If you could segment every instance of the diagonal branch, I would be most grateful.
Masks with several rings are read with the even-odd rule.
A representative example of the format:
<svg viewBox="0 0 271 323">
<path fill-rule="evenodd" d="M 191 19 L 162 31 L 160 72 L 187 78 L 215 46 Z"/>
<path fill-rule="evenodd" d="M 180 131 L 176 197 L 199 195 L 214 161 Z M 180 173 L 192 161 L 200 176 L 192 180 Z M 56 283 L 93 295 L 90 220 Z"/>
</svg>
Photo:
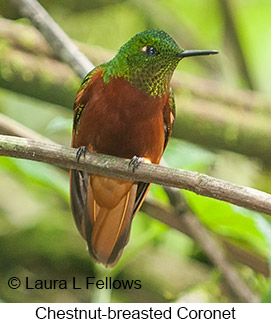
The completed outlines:
<svg viewBox="0 0 271 323">
<path fill-rule="evenodd" d="M 81 158 L 79 162 L 76 161 L 76 149 L 66 147 L 59 145 L 54 145 L 34 140 L 0 135 L 0 155 L 39 161 L 63 167 L 87 171 L 96 174 L 137 181 L 149 182 L 172 187 L 189 190 L 197 194 L 221 200 L 256 211 L 271 214 L 271 195 L 255 189 L 231 183 L 223 180 L 217 179 L 207 175 L 185 170 L 168 168 L 163 166 L 151 164 L 151 165 L 142 163 L 134 173 L 128 169 L 128 165 L 129 161 L 121 158 L 105 155 L 93 153 L 87 153 L 85 158 Z"/>
<path fill-rule="evenodd" d="M 203 245 L 196 236 L 202 236 L 201 232 L 204 230 L 210 235 L 211 233 L 207 231 L 203 225 L 194 227 L 192 227 L 192 220 L 190 221 L 194 234 L 192 236 L 192 230 L 188 226 L 183 219 L 183 214 L 188 218 L 197 216 L 190 209 L 184 210 L 181 215 L 174 210 L 175 209 L 159 205 L 154 201 L 153 201 L 147 196 L 140 210 L 152 217 L 172 228 L 173 228 L 181 232 L 198 242 L 199 246 L 209 255 L 209 251 L 205 250 L 205 244 Z M 233 244 L 226 239 L 220 235 L 212 233 L 213 236 L 219 238 L 216 241 L 215 249 L 212 250 L 212 258 L 210 258 L 213 263 L 216 263 L 215 257 L 219 254 L 216 252 L 222 248 L 226 250 L 229 258 L 252 268 L 255 272 L 263 274 L 266 278 L 270 276 L 268 265 L 268 262 L 263 258 L 253 253 Z M 222 241 L 222 247 L 220 246 Z"/>
<path fill-rule="evenodd" d="M 188 232 L 199 244 L 211 260 L 223 273 L 226 280 L 240 300 L 247 302 L 255 302 L 259 301 L 258 296 L 253 293 L 248 286 L 244 283 L 239 274 L 231 263 L 227 258 L 223 250 L 215 239 L 201 223 L 199 219 L 190 212 L 189 213 L 189 208 L 184 199 L 178 190 L 164 188 L 169 198 L 171 204 L 174 208 L 176 214 L 179 215 L 179 222 L 186 228 Z"/>
<path fill-rule="evenodd" d="M 75 70 L 79 76 L 83 78 L 94 66 L 89 60 L 77 47 L 64 32 L 55 22 L 47 12 L 37 1 L 33 0 L 10 0 L 19 10 L 22 16 L 29 18 L 38 30 L 39 29 L 48 42 L 52 48 L 55 54 L 63 61 L 64 61 L 73 68 L 74 72 Z"/>
<path fill-rule="evenodd" d="M 232 3 L 227 0 L 221 0 L 217 2 L 219 4 L 223 20 L 225 25 L 224 30 L 225 28 L 225 42 L 226 40 L 225 48 L 232 51 L 238 72 L 242 75 L 244 80 L 249 88 L 252 89 L 254 88 L 253 79 L 250 74 L 247 66 L 245 56 L 238 35 L 234 18 L 233 11 Z"/>
<path fill-rule="evenodd" d="M 10 136 L 12 136 L 30 138 L 41 141 L 46 142 L 50 144 L 54 144 L 54 142 L 46 137 L 43 136 L 33 130 L 29 128 L 1 113 L 0 114 L 0 134 L 4 134 Z"/>
</svg>

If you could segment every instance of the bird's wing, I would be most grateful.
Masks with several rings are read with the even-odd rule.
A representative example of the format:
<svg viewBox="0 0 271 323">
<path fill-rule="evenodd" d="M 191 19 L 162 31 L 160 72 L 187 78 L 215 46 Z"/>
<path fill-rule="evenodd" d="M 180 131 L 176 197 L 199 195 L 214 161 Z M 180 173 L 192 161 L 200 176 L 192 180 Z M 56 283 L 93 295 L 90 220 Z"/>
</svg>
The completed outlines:
<svg viewBox="0 0 271 323">
<path fill-rule="evenodd" d="M 78 230 L 84 238 L 86 237 L 85 232 L 85 214 L 88 213 L 87 206 L 87 192 L 88 180 L 89 174 L 84 171 L 79 171 L 71 168 L 70 173 L 70 195 L 71 207 L 74 219 Z"/>
<path fill-rule="evenodd" d="M 144 201 L 145 198 L 150 187 L 150 183 L 138 182 L 137 187 L 135 202 L 133 212 L 133 217 L 137 213 L 141 206 Z"/>
<path fill-rule="evenodd" d="M 86 103 L 84 99 L 84 91 L 85 89 L 91 82 L 93 76 L 97 71 L 99 67 L 96 67 L 88 73 L 83 80 L 79 89 L 77 93 L 76 98 L 74 103 L 74 107 L 73 126 L 73 142 L 76 131 L 76 129 L 81 117 L 83 111 L 85 107 Z"/>
<path fill-rule="evenodd" d="M 164 110 L 164 127 L 165 133 L 164 150 L 165 150 L 172 132 L 174 122 L 176 115 L 176 108 L 175 104 L 174 93 L 172 88 L 170 88 L 170 92 L 168 100 Z"/>
<path fill-rule="evenodd" d="M 86 171 L 70 170 L 70 193 L 71 207 L 75 222 L 78 229 L 82 236 L 85 238 L 84 221 L 84 215 L 87 211 L 87 193 L 88 179 L 89 175 Z M 75 144 L 75 140 L 77 131 L 76 130 L 83 112 L 86 105 L 86 101 L 84 97 L 84 91 L 86 87 L 90 83 L 93 76 L 97 70 L 97 67 L 96 67 L 86 75 L 86 76 L 83 80 L 81 85 L 77 93 L 74 105 L 73 127 L 72 140 L 72 147 L 78 148 Z"/>
</svg>

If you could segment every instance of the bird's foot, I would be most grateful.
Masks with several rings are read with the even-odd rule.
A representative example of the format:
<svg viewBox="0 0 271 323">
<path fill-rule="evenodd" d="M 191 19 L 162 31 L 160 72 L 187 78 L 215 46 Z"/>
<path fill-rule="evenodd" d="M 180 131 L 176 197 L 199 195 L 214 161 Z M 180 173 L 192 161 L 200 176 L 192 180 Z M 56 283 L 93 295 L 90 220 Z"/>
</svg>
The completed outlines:
<svg viewBox="0 0 271 323">
<path fill-rule="evenodd" d="M 132 157 L 129 163 L 128 167 L 132 169 L 132 172 L 135 172 L 135 169 L 139 167 L 138 166 L 144 161 L 144 158 L 143 157 L 139 157 L 136 156 Z"/>
<path fill-rule="evenodd" d="M 76 160 L 78 163 L 82 155 L 84 155 L 84 159 L 87 151 L 87 150 L 86 146 L 81 146 L 77 149 L 76 156 Z"/>
</svg>

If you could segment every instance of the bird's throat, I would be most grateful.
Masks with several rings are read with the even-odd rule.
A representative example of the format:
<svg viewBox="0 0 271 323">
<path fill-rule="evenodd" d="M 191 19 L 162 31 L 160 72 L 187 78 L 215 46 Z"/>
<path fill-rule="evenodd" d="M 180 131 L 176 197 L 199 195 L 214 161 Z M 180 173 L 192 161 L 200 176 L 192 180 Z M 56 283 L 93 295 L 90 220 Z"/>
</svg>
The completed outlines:
<svg viewBox="0 0 271 323">
<path fill-rule="evenodd" d="M 154 97 L 162 97 L 168 92 L 169 88 L 169 84 L 174 70 L 176 66 L 172 66 L 170 65 L 166 68 L 161 69 L 157 69 L 157 71 L 150 71 L 140 66 L 134 67 L 129 66 L 126 60 L 116 57 L 107 63 L 102 66 L 103 74 L 103 82 L 107 83 L 113 78 L 119 78 L 121 77 L 128 81 L 130 84 L 139 90 L 150 95 Z"/>
</svg>

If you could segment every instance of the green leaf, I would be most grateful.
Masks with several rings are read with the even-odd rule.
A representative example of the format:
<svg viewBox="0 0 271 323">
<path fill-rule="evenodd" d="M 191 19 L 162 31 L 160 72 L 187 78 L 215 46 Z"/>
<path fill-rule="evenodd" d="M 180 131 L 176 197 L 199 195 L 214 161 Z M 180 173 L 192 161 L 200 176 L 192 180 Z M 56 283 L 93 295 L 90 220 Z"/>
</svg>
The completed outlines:
<svg viewBox="0 0 271 323">
<path fill-rule="evenodd" d="M 270 259 L 270 249 L 271 225 L 261 214 L 247 210 L 243 208 L 231 205 L 231 204 L 213 199 L 197 195 L 191 192 L 184 192 L 189 205 L 192 209 L 199 217 L 205 225 L 214 231 L 226 237 L 231 239 L 241 246 L 248 248 Z"/>
</svg>

